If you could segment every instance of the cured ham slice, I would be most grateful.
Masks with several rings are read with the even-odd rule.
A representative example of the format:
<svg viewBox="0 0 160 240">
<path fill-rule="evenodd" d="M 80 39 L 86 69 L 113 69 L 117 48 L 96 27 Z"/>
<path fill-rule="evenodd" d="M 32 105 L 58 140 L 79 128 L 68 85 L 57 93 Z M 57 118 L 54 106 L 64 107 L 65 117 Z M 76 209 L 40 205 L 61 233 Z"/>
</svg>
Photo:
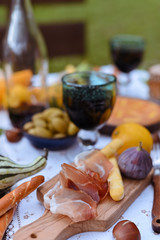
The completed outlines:
<svg viewBox="0 0 160 240">
<path fill-rule="evenodd" d="M 84 192 L 80 191 L 76 191 L 72 189 L 66 188 L 62 188 L 57 191 L 52 197 L 51 201 L 50 202 L 50 211 L 54 214 L 61 214 L 65 215 L 69 217 L 75 222 L 77 222 L 91 219 L 96 217 L 97 215 L 97 210 L 96 212 L 97 205 L 95 201 L 87 194 Z"/>
<path fill-rule="evenodd" d="M 91 171 L 89 169 L 87 172 L 91 177 L 92 175 L 93 181 L 93 183 L 97 186 L 100 199 L 101 200 L 103 200 L 105 198 L 109 191 L 109 186 L 108 181 L 104 182 L 102 180 L 99 176 L 99 174 Z"/>
<path fill-rule="evenodd" d="M 49 190 L 44 196 L 44 207 L 49 210 L 50 208 L 50 202 L 53 195 L 61 188 L 61 184 L 59 180 L 58 180 L 56 184 L 55 183 L 54 187 Z"/>
<path fill-rule="evenodd" d="M 105 155 L 98 150 L 92 150 L 94 151 L 83 152 L 76 156 L 75 161 L 75 163 L 76 167 L 84 171 L 88 171 L 86 170 L 88 169 L 93 172 L 98 173 L 100 177 L 103 181 L 104 182 L 106 182 L 108 178 L 110 172 L 113 167 L 113 166 L 109 161 Z"/>
<path fill-rule="evenodd" d="M 73 183 L 72 180 L 68 179 L 63 172 L 62 170 L 59 174 L 60 180 L 62 187 L 66 188 L 70 188 L 75 190 L 79 190 L 80 189 L 76 186 L 77 185 Z"/>
<path fill-rule="evenodd" d="M 108 178 L 109 174 L 113 167 L 113 166 L 105 156 L 98 150 L 88 152 L 84 152 L 78 155 L 75 159 L 75 165 L 70 165 L 65 163 L 61 165 L 62 169 L 59 174 L 59 181 L 49 192 L 45 194 L 44 199 L 44 203 L 45 207 L 55 214 L 60 214 L 65 215 L 71 218 L 75 222 L 77 222 L 91 219 L 96 217 L 97 213 L 96 209 L 98 204 L 100 200 L 104 199 L 107 194 L 109 190 L 108 183 Z"/>
<path fill-rule="evenodd" d="M 68 164 L 65 163 L 61 165 L 62 169 L 62 170 L 60 174 L 60 180 L 63 188 L 64 187 L 70 187 L 71 189 L 71 185 L 74 186 L 73 189 L 77 189 L 76 188 L 85 192 L 90 196 L 91 196 L 94 201 L 99 202 L 100 200 L 98 189 L 96 185 L 94 184 L 93 179 L 91 176 L 80 170 Z"/>
</svg>

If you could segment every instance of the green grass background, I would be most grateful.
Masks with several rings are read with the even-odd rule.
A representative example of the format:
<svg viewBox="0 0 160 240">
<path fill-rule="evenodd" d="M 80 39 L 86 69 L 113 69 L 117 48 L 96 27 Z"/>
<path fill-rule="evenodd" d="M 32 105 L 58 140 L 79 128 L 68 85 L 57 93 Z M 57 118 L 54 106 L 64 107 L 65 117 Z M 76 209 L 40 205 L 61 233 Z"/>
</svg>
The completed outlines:
<svg viewBox="0 0 160 240">
<path fill-rule="evenodd" d="M 52 4 L 48 5 L 34 6 L 34 11 L 37 22 L 54 22 L 82 20 L 86 22 L 86 54 L 83 58 L 79 56 L 63 57 L 56 57 L 50 61 L 50 71 L 55 72 L 63 69 L 68 64 L 79 64 L 81 61 L 86 60 L 93 65 L 103 65 L 111 63 L 108 41 L 114 34 L 135 34 L 143 36 L 146 41 L 146 49 L 143 61 L 140 67 L 147 69 L 152 65 L 160 62 L 160 0 L 85 0 L 85 3 L 59 4 Z M 5 8 L 0 6 L 0 24 L 5 24 L 6 14 Z"/>
</svg>

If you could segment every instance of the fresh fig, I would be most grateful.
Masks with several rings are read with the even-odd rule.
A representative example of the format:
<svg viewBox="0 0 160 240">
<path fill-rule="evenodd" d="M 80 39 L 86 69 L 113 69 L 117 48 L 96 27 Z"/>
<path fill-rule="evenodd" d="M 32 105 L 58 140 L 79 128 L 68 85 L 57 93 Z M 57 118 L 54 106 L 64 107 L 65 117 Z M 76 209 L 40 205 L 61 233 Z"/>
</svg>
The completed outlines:
<svg viewBox="0 0 160 240">
<path fill-rule="evenodd" d="M 119 167 L 123 175 L 134 179 L 144 179 L 148 174 L 151 170 L 153 166 L 152 165 L 152 160 L 149 153 L 145 150 L 142 147 L 142 143 L 140 143 L 138 147 L 133 147 L 129 148 L 122 153 L 119 157 L 118 162 Z"/>
</svg>

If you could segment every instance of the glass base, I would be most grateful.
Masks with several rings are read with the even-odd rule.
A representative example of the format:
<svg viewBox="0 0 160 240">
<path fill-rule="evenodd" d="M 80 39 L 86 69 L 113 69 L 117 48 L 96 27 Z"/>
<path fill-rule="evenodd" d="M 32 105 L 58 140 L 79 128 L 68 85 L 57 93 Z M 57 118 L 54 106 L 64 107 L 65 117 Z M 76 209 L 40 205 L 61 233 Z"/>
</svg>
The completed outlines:
<svg viewBox="0 0 160 240">
<path fill-rule="evenodd" d="M 79 144 L 83 150 L 88 150 L 93 149 L 95 144 L 96 144 L 99 137 L 99 134 L 97 130 L 80 130 L 77 136 L 78 142 Z"/>
</svg>

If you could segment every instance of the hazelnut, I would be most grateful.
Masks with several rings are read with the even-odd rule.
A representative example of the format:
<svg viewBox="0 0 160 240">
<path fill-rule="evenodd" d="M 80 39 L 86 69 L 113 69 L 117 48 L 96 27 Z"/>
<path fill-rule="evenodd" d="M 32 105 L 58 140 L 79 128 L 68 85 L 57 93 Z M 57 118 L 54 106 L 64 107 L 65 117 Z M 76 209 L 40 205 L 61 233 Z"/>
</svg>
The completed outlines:
<svg viewBox="0 0 160 240">
<path fill-rule="evenodd" d="M 132 222 L 128 220 L 125 220 L 118 222 L 115 226 L 113 230 L 113 236 L 115 240 L 140 240 L 141 238 L 139 230 L 136 225 Z"/>
<path fill-rule="evenodd" d="M 5 133 L 6 136 L 8 141 L 11 142 L 16 142 L 20 141 L 23 135 L 22 132 L 22 130 L 17 128 L 14 128 L 10 130 L 6 130 Z"/>
</svg>

